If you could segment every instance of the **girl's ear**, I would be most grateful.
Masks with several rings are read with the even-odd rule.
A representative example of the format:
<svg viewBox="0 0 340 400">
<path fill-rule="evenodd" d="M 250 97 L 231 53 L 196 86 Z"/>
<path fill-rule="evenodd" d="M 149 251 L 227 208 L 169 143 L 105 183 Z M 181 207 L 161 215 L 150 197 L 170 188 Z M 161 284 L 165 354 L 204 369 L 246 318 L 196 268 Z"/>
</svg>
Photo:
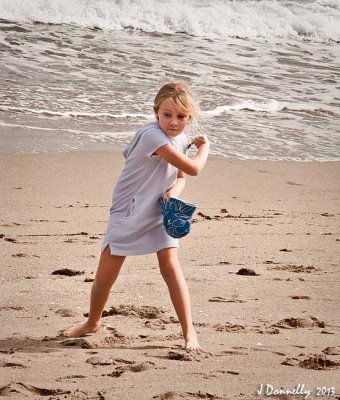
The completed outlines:
<svg viewBox="0 0 340 400">
<path fill-rule="evenodd" d="M 158 121 L 159 119 L 158 113 L 155 113 L 155 116 Z"/>
</svg>

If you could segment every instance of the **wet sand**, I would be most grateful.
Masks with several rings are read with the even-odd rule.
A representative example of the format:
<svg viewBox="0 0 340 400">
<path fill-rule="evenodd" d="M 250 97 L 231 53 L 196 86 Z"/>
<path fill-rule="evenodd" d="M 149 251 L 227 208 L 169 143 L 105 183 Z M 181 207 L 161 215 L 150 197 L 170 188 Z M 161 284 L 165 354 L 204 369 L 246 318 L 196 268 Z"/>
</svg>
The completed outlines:
<svg viewBox="0 0 340 400">
<path fill-rule="evenodd" d="M 189 177 L 182 198 L 197 204 L 192 233 L 180 242 L 180 259 L 191 294 L 193 314 L 203 352 L 197 355 L 184 351 L 180 328 L 159 271 L 155 254 L 128 258 L 112 291 L 100 333 L 79 339 L 67 339 L 58 335 L 60 331 L 84 319 L 83 314 L 88 312 L 89 294 L 108 217 L 113 185 L 119 175 L 123 161 L 119 150 L 112 152 L 78 152 L 58 154 L 0 155 L 1 184 L 0 253 L 1 258 L 0 307 L 0 396 L 64 399 L 249 399 L 267 397 L 275 390 L 287 391 L 286 399 L 304 399 L 303 391 L 311 391 L 309 398 L 339 398 L 340 339 L 339 251 L 340 241 L 340 162 L 308 163 L 209 159 L 204 171 L 199 177 Z M 263 388 L 260 397 L 255 393 Z"/>
</svg>

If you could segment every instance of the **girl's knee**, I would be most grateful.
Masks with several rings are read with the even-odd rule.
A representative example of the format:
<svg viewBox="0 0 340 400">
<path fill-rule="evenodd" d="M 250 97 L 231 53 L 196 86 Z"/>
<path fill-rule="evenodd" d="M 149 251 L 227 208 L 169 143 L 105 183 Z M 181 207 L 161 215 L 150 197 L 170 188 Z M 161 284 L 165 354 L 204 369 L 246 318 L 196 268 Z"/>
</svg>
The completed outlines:
<svg viewBox="0 0 340 400">
<path fill-rule="evenodd" d="M 170 282 L 174 280 L 177 280 L 179 275 L 181 274 L 181 269 L 179 264 L 175 262 L 169 262 L 165 264 L 160 264 L 160 271 L 162 276 L 165 281 L 166 282 Z"/>
<path fill-rule="evenodd" d="M 169 249 L 164 249 L 157 253 L 159 264 L 160 271 L 162 276 L 166 283 L 171 282 L 178 279 L 181 274 L 181 267 L 178 258 L 177 252 L 177 248 L 167 248 Z"/>
<path fill-rule="evenodd" d="M 114 282 L 113 280 L 105 279 L 99 276 L 96 276 L 93 282 L 91 290 L 97 292 L 105 292 L 111 290 L 111 288 Z"/>
<path fill-rule="evenodd" d="M 100 259 L 95 278 L 95 282 L 99 285 L 105 287 L 110 286 L 114 283 L 118 276 L 124 261 L 124 257 L 115 256 L 105 257 L 105 256 Z"/>
</svg>

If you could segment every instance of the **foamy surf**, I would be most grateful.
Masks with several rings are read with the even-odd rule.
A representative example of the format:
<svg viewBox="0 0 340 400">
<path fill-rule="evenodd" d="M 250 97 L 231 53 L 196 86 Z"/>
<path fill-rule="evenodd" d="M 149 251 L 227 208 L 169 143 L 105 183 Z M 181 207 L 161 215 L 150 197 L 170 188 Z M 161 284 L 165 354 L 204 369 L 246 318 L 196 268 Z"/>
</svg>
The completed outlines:
<svg viewBox="0 0 340 400">
<path fill-rule="evenodd" d="M 262 112 L 267 112 L 271 113 L 280 111 L 285 108 L 285 104 L 281 104 L 275 100 L 261 100 L 257 101 L 253 100 L 244 100 L 228 105 L 221 105 L 212 110 L 205 111 L 204 115 L 211 116 L 211 117 L 220 115 L 226 112 L 238 111 L 243 110 Z"/>
<path fill-rule="evenodd" d="M 202 1 L 194 0 L 181 1 L 177 0 L 127 0 L 123 1 L 103 0 L 99 2 L 95 0 L 28 0 L 0 0 L 0 16 L 4 19 L 17 22 L 38 22 L 51 24 L 75 24 L 86 27 L 98 27 L 103 29 L 118 30 L 130 29 L 148 32 L 158 32 L 168 34 L 184 33 L 190 35 L 201 37 L 238 37 L 247 38 L 264 37 L 301 37 L 314 41 L 340 41 L 340 4 L 338 0 L 290 1 L 247 0 L 243 1 L 207 0 Z"/>
<path fill-rule="evenodd" d="M 316 105 L 305 103 L 281 102 L 274 100 L 243 100 L 234 102 L 231 104 L 224 105 L 220 105 L 215 108 L 211 110 L 204 111 L 203 114 L 208 117 L 214 117 L 219 116 L 225 113 L 230 113 L 236 111 L 249 111 L 265 113 L 277 113 L 283 111 L 298 111 L 304 113 L 327 114 L 337 116 L 339 109 L 335 107 L 327 107 L 322 104 L 316 104 Z"/>
<path fill-rule="evenodd" d="M 230 158 L 309 161 L 340 160 L 340 137 L 338 84 L 340 80 L 339 53 L 333 30 L 337 31 L 340 21 L 338 17 L 340 7 L 333 1 L 218 1 L 204 1 L 184 0 L 181 4 L 171 0 L 164 0 L 161 7 L 151 0 L 139 2 L 140 16 L 128 0 L 121 2 L 104 0 L 100 2 L 54 1 L 11 2 L 0 0 L 0 15 L 8 20 L 0 20 L 0 110 L 0 152 L 64 151 L 89 149 L 112 150 L 116 145 L 125 146 L 133 133 L 139 126 L 153 119 L 153 99 L 160 86 L 169 80 L 182 79 L 189 82 L 200 101 L 202 112 L 198 127 L 187 131 L 189 138 L 196 133 L 207 133 L 211 141 L 211 154 Z M 92 29 L 100 23 L 106 21 L 108 29 Z M 163 12 L 164 4 L 168 5 L 169 12 Z M 307 29 L 306 20 L 314 23 Z M 135 26 L 130 25 L 130 20 L 135 20 Z"/>
<path fill-rule="evenodd" d="M 43 109 L 34 109 L 22 107 L 13 107 L 0 105 L 0 111 L 7 111 L 12 112 L 33 114 L 49 116 L 53 116 L 65 118 L 69 118 L 74 117 L 78 118 L 101 119 L 114 119 L 125 118 L 129 119 L 147 118 L 151 118 L 153 114 L 131 113 L 123 113 L 119 114 L 109 113 L 94 113 L 79 111 L 70 111 L 60 112 L 51 110 Z"/>
</svg>

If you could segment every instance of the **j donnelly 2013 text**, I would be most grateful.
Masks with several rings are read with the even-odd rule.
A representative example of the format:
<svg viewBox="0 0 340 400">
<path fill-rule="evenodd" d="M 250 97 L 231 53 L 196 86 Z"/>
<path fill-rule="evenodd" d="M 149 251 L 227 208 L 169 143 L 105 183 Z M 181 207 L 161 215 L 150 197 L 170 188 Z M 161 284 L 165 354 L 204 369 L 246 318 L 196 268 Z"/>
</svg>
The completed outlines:
<svg viewBox="0 0 340 400">
<path fill-rule="evenodd" d="M 329 387 L 323 386 L 317 387 L 313 390 L 307 389 L 304 384 L 299 384 L 295 387 L 286 389 L 282 388 L 276 388 L 270 384 L 260 384 L 259 388 L 256 390 L 256 394 L 260 396 L 268 396 L 268 397 L 293 395 L 302 396 L 305 400 L 312 394 L 317 397 L 326 396 L 330 396 L 335 394 L 335 387 Z"/>
</svg>

